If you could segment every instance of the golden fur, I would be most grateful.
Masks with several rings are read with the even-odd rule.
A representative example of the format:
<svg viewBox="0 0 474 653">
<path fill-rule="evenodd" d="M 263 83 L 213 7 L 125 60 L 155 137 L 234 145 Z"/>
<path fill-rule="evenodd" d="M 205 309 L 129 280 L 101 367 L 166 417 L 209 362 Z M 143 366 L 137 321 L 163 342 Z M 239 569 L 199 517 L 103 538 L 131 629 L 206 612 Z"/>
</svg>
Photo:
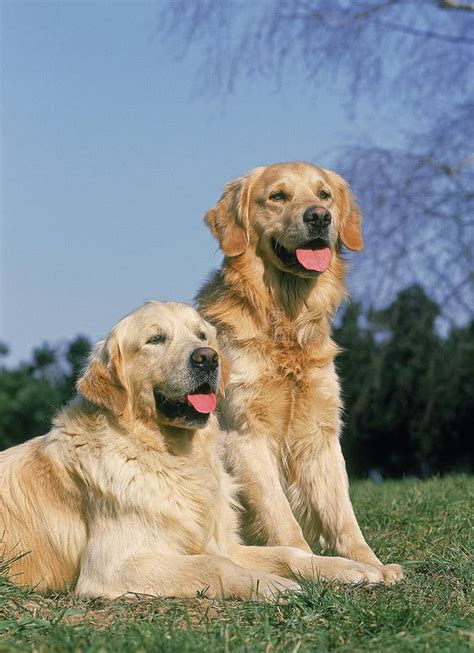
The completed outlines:
<svg viewBox="0 0 474 653">
<path fill-rule="evenodd" d="M 215 207 L 207 212 L 206 221 L 225 254 L 224 263 L 198 294 L 198 307 L 202 315 L 216 326 L 220 344 L 231 364 L 231 378 L 220 411 L 221 427 L 226 430 L 226 456 L 228 466 L 242 488 L 242 499 L 246 508 L 244 532 L 246 542 L 271 545 L 289 545 L 308 551 L 316 545 L 353 560 L 376 566 L 388 581 L 400 578 L 403 573 L 398 565 L 383 566 L 365 541 L 355 518 L 349 496 L 347 475 L 339 441 L 342 403 L 334 361 L 338 349 L 331 337 L 331 319 L 346 293 L 344 280 L 345 264 L 341 256 L 342 245 L 354 250 L 363 249 L 360 213 L 346 182 L 336 173 L 302 162 L 271 165 L 257 169 L 227 184 L 223 195 Z M 329 268 L 320 274 L 300 268 L 289 268 L 276 254 L 275 243 L 294 250 L 307 234 L 308 227 L 303 218 L 305 210 L 314 206 L 329 210 L 331 217 L 328 236 L 330 259 Z"/>
<path fill-rule="evenodd" d="M 43 591 L 59 591 L 74 587 L 77 595 L 114 597 L 130 593 L 185 597 L 204 591 L 210 596 L 234 596 L 241 597 L 268 596 L 278 590 L 298 589 L 294 574 L 342 579 L 348 582 L 381 580 L 379 572 L 366 564 L 355 566 L 341 558 L 323 558 L 288 547 L 261 548 L 240 545 L 234 483 L 221 462 L 220 431 L 213 416 L 199 426 L 180 417 L 167 417 L 158 405 L 157 394 L 173 401 L 192 391 L 191 353 L 204 345 L 216 349 L 215 328 L 204 322 L 192 308 L 183 304 L 150 302 L 119 321 L 105 342 L 99 343 L 78 385 L 80 397 L 59 414 L 50 433 L 0 453 L 0 548 L 0 554 L 7 559 L 25 553 L 13 562 L 9 575 L 17 584 L 33 586 Z M 212 383 L 218 384 L 218 370 Z"/>
</svg>

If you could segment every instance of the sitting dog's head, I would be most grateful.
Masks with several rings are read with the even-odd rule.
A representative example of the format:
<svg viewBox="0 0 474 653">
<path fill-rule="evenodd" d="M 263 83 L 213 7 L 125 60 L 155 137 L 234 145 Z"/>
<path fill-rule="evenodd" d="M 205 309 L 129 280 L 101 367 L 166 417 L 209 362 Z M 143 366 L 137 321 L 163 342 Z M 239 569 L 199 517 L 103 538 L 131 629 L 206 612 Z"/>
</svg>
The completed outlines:
<svg viewBox="0 0 474 653">
<path fill-rule="evenodd" d="M 179 303 L 150 301 L 125 317 L 115 326 L 106 340 L 98 344 L 83 375 L 76 384 L 81 395 L 93 403 L 107 409 L 118 417 L 126 413 L 136 419 L 157 424 L 166 424 L 188 429 L 200 428 L 206 424 L 210 414 L 216 408 L 216 394 L 222 387 L 220 364 L 214 327 L 204 321 L 192 307 Z"/>
<path fill-rule="evenodd" d="M 206 221 L 227 257 L 239 256 L 249 249 L 262 259 L 266 266 L 271 265 L 287 273 L 303 277 L 315 277 L 327 270 L 340 242 L 351 250 L 361 250 L 363 246 L 360 214 L 346 182 L 336 173 L 302 162 L 276 164 L 254 170 L 247 175 L 228 183 L 218 204 L 206 213 Z"/>
</svg>

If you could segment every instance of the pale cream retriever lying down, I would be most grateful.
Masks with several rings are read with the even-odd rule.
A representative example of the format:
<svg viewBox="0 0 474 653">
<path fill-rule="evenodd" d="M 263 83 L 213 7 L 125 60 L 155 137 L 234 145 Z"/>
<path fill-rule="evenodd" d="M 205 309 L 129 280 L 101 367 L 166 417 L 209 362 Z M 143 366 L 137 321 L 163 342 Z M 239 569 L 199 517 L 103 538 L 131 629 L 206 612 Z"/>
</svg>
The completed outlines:
<svg viewBox="0 0 474 653">
<path fill-rule="evenodd" d="M 279 590 L 297 589 L 295 573 L 310 579 L 320 577 L 350 582 L 382 580 L 380 570 L 340 558 L 316 556 L 290 547 L 249 547 L 240 545 L 233 482 L 221 464 L 216 419 L 210 415 L 216 404 L 215 394 L 221 382 L 215 332 L 191 307 L 182 304 L 150 302 L 119 321 L 105 342 L 99 343 L 79 384 L 79 399 L 59 414 L 50 433 L 0 453 L 0 533 L 4 533 L 3 555 L 10 558 L 21 551 L 29 552 L 12 564 L 11 577 L 15 582 L 47 591 L 59 591 L 75 585 L 77 595 L 115 597 L 129 592 L 191 598 L 204 589 L 209 596 L 268 596 Z"/>
</svg>

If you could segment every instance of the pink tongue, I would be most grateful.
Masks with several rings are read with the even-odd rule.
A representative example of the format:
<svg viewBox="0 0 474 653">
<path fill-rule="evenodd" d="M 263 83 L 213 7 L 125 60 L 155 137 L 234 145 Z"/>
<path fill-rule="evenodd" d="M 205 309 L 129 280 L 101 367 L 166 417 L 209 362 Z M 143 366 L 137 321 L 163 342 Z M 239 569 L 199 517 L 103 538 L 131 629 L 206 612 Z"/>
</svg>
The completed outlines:
<svg viewBox="0 0 474 653">
<path fill-rule="evenodd" d="M 321 272 L 326 271 L 329 266 L 331 253 L 329 248 L 319 249 L 318 250 L 304 249 L 298 248 L 295 252 L 299 262 L 305 269 Z"/>
<path fill-rule="evenodd" d="M 195 410 L 201 413 L 210 413 L 215 410 L 216 406 L 216 398 L 213 392 L 208 394 L 188 394 L 187 397 L 188 402 L 195 408 Z"/>
</svg>

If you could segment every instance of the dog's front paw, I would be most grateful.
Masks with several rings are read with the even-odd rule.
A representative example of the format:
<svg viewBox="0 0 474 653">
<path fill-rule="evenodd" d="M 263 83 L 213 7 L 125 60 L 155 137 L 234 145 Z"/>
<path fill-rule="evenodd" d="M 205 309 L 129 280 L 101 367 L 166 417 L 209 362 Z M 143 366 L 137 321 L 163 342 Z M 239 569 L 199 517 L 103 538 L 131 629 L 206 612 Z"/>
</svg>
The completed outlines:
<svg viewBox="0 0 474 653">
<path fill-rule="evenodd" d="M 352 584 L 367 583 L 384 583 L 384 578 L 382 566 L 371 565 L 339 557 L 319 557 L 315 570 L 317 575 L 321 578 Z"/>
<path fill-rule="evenodd" d="M 272 594 L 277 596 L 283 593 L 294 592 L 302 591 L 301 585 L 297 581 L 281 577 L 277 580 L 272 582 L 269 586 L 270 591 Z"/>
<path fill-rule="evenodd" d="M 404 577 L 404 573 L 403 569 L 400 565 L 396 564 L 387 564 L 382 566 L 383 579 L 386 584 L 392 584 L 401 581 Z"/>
<path fill-rule="evenodd" d="M 301 587 L 297 581 L 272 574 L 262 574 L 257 578 L 252 579 L 252 584 L 249 596 L 252 600 L 275 600 L 280 596 L 289 592 L 300 591 Z"/>
<path fill-rule="evenodd" d="M 367 583 L 372 584 L 384 582 L 383 570 L 381 568 L 363 563 L 359 563 L 353 562 L 345 573 L 346 582 L 355 583 Z"/>
</svg>

